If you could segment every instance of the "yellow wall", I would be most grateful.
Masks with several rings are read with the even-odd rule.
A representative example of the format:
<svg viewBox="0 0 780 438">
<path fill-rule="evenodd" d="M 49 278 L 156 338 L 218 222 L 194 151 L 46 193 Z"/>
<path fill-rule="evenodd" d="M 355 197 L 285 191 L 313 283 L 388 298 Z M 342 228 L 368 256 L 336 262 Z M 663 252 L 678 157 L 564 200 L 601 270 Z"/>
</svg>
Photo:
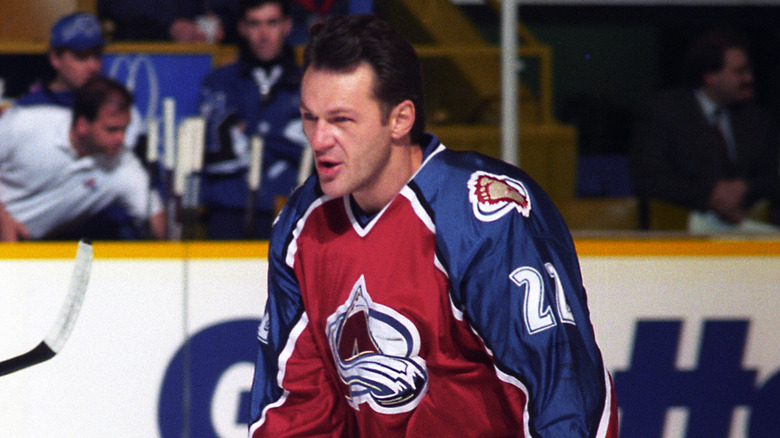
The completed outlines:
<svg viewBox="0 0 780 438">
<path fill-rule="evenodd" d="M 59 17 L 75 11 L 95 12 L 95 0 L 0 0 L 0 9 L 3 13 L 3 24 L 0 28 L 0 41 L 48 41 L 49 29 Z"/>
<path fill-rule="evenodd" d="M 692 237 L 684 238 L 655 238 L 650 235 L 635 234 L 636 238 L 575 238 L 574 241 L 578 255 L 584 257 L 733 257 L 741 256 L 762 257 L 780 257 L 780 239 L 745 239 Z M 222 242 L 198 241 L 186 242 L 94 242 L 95 259 L 192 259 L 253 258 L 266 259 L 268 252 L 268 241 L 259 241 Z M 36 242 L 0 243 L 0 260 L 31 259 L 68 259 L 74 257 L 77 249 L 77 242 Z"/>
</svg>

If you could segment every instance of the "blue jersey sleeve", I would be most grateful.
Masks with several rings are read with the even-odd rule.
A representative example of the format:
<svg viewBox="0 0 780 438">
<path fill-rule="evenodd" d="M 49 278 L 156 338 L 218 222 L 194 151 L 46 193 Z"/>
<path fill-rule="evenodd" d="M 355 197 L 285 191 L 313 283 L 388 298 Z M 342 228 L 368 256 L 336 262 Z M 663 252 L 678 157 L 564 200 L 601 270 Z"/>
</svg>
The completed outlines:
<svg viewBox="0 0 780 438">
<path fill-rule="evenodd" d="M 529 420 L 532 435 L 545 437 L 598 436 L 597 431 L 606 429 L 609 420 L 611 390 L 591 324 L 577 258 L 569 232 L 553 204 L 536 184 L 518 169 L 479 155 L 446 151 L 435 158 L 417 180 L 435 216 L 439 255 L 450 276 L 452 300 L 461 310 L 493 356 L 495 366 L 502 380 L 527 392 Z"/>
<path fill-rule="evenodd" d="M 290 258 L 290 245 L 296 225 L 309 202 L 317 194 L 312 186 L 315 182 L 312 177 L 288 202 L 274 226 L 269 247 L 268 296 L 264 315 L 258 331 L 259 347 L 251 396 L 251 414 L 250 434 L 253 438 L 268 437 L 343 436 L 349 425 L 346 404 L 327 375 L 321 354 L 314 340 Z M 302 193 L 306 193 L 309 199 L 302 200 Z"/>
</svg>

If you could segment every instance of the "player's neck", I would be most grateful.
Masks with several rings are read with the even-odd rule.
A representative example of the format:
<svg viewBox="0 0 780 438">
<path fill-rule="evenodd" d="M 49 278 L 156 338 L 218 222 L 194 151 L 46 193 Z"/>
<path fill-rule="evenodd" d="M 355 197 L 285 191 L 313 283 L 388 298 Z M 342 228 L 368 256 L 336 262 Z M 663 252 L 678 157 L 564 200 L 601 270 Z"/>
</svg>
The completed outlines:
<svg viewBox="0 0 780 438">
<path fill-rule="evenodd" d="M 417 145 L 406 143 L 394 145 L 391 157 L 380 173 L 368 186 L 352 194 L 353 198 L 360 208 L 368 214 L 373 214 L 381 210 L 393 200 L 414 175 L 421 166 L 423 158 L 423 150 Z"/>
</svg>

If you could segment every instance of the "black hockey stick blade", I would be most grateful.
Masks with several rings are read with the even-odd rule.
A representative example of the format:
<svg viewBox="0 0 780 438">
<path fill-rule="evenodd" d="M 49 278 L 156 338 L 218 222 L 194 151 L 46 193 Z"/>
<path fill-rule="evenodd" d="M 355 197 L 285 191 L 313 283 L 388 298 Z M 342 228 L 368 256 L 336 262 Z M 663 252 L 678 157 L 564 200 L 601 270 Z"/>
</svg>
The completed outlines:
<svg viewBox="0 0 780 438">
<path fill-rule="evenodd" d="M 0 376 L 12 373 L 31 366 L 45 361 L 54 357 L 56 353 L 43 341 L 33 349 L 19 356 L 0 362 Z"/>
<path fill-rule="evenodd" d="M 56 321 L 43 341 L 30 351 L 10 359 L 0 362 L 0 376 L 8 374 L 38 364 L 54 357 L 62 348 L 72 330 L 81 307 L 88 283 L 93 257 L 93 248 L 89 241 L 83 240 L 79 242 L 73 272 L 67 296 Z"/>
</svg>

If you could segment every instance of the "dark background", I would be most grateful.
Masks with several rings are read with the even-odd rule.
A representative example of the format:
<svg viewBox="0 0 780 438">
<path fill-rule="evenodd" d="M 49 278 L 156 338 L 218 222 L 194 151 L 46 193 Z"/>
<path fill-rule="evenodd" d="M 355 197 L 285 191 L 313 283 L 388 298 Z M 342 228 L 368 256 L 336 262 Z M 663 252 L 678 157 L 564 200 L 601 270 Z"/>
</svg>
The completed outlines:
<svg viewBox="0 0 780 438">
<path fill-rule="evenodd" d="M 654 91 L 677 84 L 682 57 L 689 42 L 697 34 L 713 26 L 728 26 L 744 34 L 750 41 L 756 84 L 757 100 L 771 110 L 780 120 L 780 7 L 758 6 L 721 7 L 711 6 L 521 6 L 519 10 L 521 22 L 528 27 L 539 41 L 553 47 L 554 97 L 554 111 L 561 122 L 578 125 L 581 154 L 622 154 L 627 152 L 631 118 L 638 104 Z"/>
</svg>

